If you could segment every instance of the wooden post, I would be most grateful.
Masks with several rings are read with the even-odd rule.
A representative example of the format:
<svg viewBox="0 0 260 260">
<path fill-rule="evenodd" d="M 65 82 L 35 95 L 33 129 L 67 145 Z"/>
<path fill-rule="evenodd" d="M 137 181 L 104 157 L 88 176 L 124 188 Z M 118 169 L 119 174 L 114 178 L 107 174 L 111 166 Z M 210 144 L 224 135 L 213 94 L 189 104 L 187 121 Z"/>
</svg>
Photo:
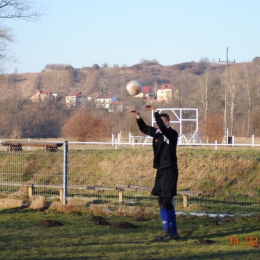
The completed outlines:
<svg viewBox="0 0 260 260">
<path fill-rule="evenodd" d="M 119 203 L 122 203 L 123 201 L 123 190 L 119 190 Z"/>
<path fill-rule="evenodd" d="M 188 196 L 187 195 L 183 195 L 183 207 L 186 208 L 187 208 L 188 204 Z"/>
<path fill-rule="evenodd" d="M 63 202 L 63 188 L 60 188 L 60 201 Z"/>
<path fill-rule="evenodd" d="M 31 186 L 29 186 L 28 189 L 28 194 L 29 198 L 32 198 L 33 191 L 33 187 Z"/>
</svg>

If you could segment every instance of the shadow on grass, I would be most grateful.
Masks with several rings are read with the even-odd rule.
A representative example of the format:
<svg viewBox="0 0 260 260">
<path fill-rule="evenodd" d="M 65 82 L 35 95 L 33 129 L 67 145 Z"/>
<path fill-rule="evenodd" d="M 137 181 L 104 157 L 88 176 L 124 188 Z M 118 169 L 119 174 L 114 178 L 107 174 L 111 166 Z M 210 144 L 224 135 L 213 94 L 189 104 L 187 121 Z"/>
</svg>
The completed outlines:
<svg viewBox="0 0 260 260">
<path fill-rule="evenodd" d="M 185 235 L 180 237 L 180 238 L 182 241 L 186 241 L 192 239 L 197 239 L 195 240 L 202 239 L 207 239 L 219 237 L 227 237 L 227 243 L 228 241 L 228 237 L 231 236 L 238 235 L 242 235 L 244 236 L 240 238 L 243 239 L 244 239 L 250 234 L 248 233 L 259 232 L 259 228 L 248 228 L 250 229 L 246 229 L 238 231 L 232 230 L 233 231 L 222 232 L 222 231 L 210 234 L 204 235 L 197 235 L 185 236 Z"/>
<path fill-rule="evenodd" d="M 18 213 L 22 213 L 37 212 L 33 209 L 29 209 L 28 207 L 17 207 L 15 208 L 6 208 L 0 209 L 0 214 L 5 214 Z"/>
<path fill-rule="evenodd" d="M 185 260 L 190 259 L 194 260 L 199 259 L 199 260 L 204 259 L 202 260 L 217 259 L 259 259 L 259 250 L 254 251 L 256 252 L 250 251 L 250 258 L 248 258 L 249 251 L 247 250 L 238 251 L 234 249 L 234 250 L 227 252 L 207 253 L 204 254 L 200 252 L 199 254 L 188 254 L 182 257 L 174 257 L 174 255 L 170 257 L 160 258 L 161 259 L 166 260 L 170 260 L 174 259 L 179 260 Z M 156 258 L 148 258 L 151 259 L 158 259 Z M 144 259 L 149 259 L 147 258 L 141 258 Z M 72 259 L 76 259 L 78 258 L 74 258 Z"/>
<path fill-rule="evenodd" d="M 199 260 L 218 259 L 248 259 L 248 253 L 249 254 L 248 250 L 243 250 L 238 252 L 238 251 L 234 249 L 234 250 L 228 252 L 206 253 L 191 254 L 187 254 L 184 256 L 178 257 L 174 256 L 174 252 L 172 256 L 163 257 L 157 258 L 159 257 L 154 257 L 150 255 L 143 255 L 138 259 L 147 259 L 151 260 L 156 259 L 170 260 L 174 259 L 179 260 L 185 260 L 190 259 L 194 260 L 199 259 Z M 95 257 L 76 257 L 70 256 L 66 257 L 62 257 L 63 260 L 71 260 L 92 259 L 109 259 L 107 255 L 103 255 L 101 254 L 99 255 L 95 255 Z M 259 250 L 254 251 L 256 252 L 250 251 L 250 257 L 249 259 L 259 259 Z M 53 257 L 41 258 L 47 260 L 47 259 L 51 260 L 52 259 L 57 259 L 54 255 Z M 128 254 L 127 259 L 136 259 L 136 255 L 132 258 L 130 254 L 129 256 Z M 114 259 L 126 259 L 121 256 L 120 258 L 115 257 Z"/>
</svg>

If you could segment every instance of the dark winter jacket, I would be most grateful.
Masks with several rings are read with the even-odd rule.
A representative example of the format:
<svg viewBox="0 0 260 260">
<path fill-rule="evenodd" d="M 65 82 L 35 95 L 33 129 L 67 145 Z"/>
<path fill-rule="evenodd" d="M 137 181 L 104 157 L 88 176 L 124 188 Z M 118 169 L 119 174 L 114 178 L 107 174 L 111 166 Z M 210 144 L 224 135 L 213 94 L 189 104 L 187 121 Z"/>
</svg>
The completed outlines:
<svg viewBox="0 0 260 260">
<path fill-rule="evenodd" d="M 150 126 L 146 125 L 142 118 L 137 119 L 137 123 L 141 132 L 152 137 L 153 137 L 153 144 L 154 158 L 153 167 L 156 169 L 161 169 L 171 167 L 177 167 L 177 162 L 176 149 L 178 137 L 178 133 L 170 127 L 166 127 L 163 122 L 159 113 L 154 113 L 157 125 L 160 129 Z"/>
</svg>

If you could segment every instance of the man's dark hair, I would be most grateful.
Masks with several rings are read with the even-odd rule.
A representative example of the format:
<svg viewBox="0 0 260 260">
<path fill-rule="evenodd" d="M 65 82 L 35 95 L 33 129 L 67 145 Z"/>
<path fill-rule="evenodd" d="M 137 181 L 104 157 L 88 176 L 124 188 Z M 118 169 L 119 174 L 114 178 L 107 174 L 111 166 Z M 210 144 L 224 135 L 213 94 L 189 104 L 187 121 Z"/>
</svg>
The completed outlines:
<svg viewBox="0 0 260 260">
<path fill-rule="evenodd" d="M 170 118 L 168 114 L 167 113 L 163 113 L 161 114 L 160 115 L 160 116 L 166 118 L 167 121 L 170 121 Z"/>
</svg>

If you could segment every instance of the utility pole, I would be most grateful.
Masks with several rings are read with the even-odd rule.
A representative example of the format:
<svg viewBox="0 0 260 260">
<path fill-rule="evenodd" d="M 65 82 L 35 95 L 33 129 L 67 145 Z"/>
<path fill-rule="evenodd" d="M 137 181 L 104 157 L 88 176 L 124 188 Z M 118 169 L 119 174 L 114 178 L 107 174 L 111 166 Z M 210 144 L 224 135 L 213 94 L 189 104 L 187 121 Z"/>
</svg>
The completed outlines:
<svg viewBox="0 0 260 260">
<path fill-rule="evenodd" d="M 225 101 L 224 116 L 224 133 L 226 133 L 227 129 L 227 94 L 228 78 L 228 63 L 229 65 L 228 56 L 228 48 L 227 46 L 226 53 L 226 61 L 221 61 L 219 58 L 219 62 L 226 62 L 226 77 L 225 92 Z M 235 59 L 233 62 L 229 62 L 231 63 L 235 63 Z"/>
</svg>

